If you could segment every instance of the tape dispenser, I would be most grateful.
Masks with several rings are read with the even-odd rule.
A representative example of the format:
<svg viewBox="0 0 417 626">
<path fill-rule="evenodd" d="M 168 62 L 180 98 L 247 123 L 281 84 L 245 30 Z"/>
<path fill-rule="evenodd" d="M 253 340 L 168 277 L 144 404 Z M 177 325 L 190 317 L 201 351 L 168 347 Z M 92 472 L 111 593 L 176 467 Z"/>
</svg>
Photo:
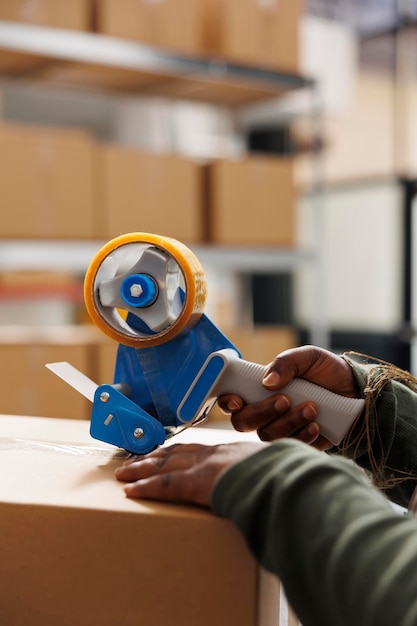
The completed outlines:
<svg viewBox="0 0 417 626">
<path fill-rule="evenodd" d="M 266 366 L 243 360 L 239 351 L 203 312 L 207 295 L 207 286 L 203 268 L 194 253 L 182 243 L 169 237 L 139 232 L 122 235 L 108 242 L 93 258 L 85 275 L 84 296 L 87 311 L 98 328 L 118 343 L 113 384 L 98 385 L 67 362 L 49 363 L 47 367 L 92 401 L 90 432 L 92 437 L 139 455 L 146 454 L 182 430 L 205 421 L 220 395 L 228 393 L 238 394 L 247 403 L 257 402 L 274 393 L 261 386 Z M 288 396 L 294 405 L 307 400 L 316 402 L 321 433 L 334 444 L 338 444 L 363 408 L 364 400 L 340 396 L 301 378 L 297 378 L 279 391 Z"/>
</svg>

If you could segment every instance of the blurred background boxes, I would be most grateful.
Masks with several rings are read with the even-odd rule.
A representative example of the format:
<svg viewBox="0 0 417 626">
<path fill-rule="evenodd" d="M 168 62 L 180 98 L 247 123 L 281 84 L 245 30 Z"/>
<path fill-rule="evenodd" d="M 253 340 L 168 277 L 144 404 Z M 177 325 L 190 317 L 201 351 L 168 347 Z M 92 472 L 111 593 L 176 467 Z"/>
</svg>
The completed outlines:
<svg viewBox="0 0 417 626">
<path fill-rule="evenodd" d="M 274 326 L 237 327 L 226 329 L 222 329 L 228 337 L 241 353 L 243 358 L 246 360 L 265 365 L 269 363 L 281 352 L 297 345 L 298 339 L 296 331 L 292 328 L 288 326 Z"/>
<path fill-rule="evenodd" d="M 229 0 L 225 3 L 221 0 L 160 0 L 156 2 L 148 0 L 98 0 L 96 4 L 97 30 L 101 33 L 123 38 L 128 38 L 181 53 L 219 57 L 235 62 L 264 66 L 289 71 L 298 71 L 298 25 L 301 12 L 301 0 Z"/>
<path fill-rule="evenodd" d="M 205 10 L 205 21 L 204 25 L 205 41 L 205 52 L 216 57 L 220 57 L 239 63 L 269 67 L 275 69 L 295 72 L 299 72 L 299 43 L 298 28 L 302 5 L 301 0 L 229 0 L 225 2 L 221 0 L 202 0 Z"/>
<path fill-rule="evenodd" d="M 94 195 L 94 170 L 95 144 L 90 136 L 82 131 L 5 124 L 0 126 L 0 181 L 2 212 L 0 227 L 0 237 L 78 238 L 91 238 L 95 236 Z"/>
<path fill-rule="evenodd" d="M 234 160 L 219 159 L 208 165 L 205 172 L 208 238 L 211 243 L 235 245 L 279 245 L 285 247 L 295 246 L 295 191 L 293 177 L 293 163 L 291 159 L 283 157 L 257 156 L 250 156 Z"/>
<path fill-rule="evenodd" d="M 89 419 L 91 411 L 91 403 L 49 371 L 44 365 L 49 362 L 67 361 L 89 376 L 91 368 L 90 364 L 91 354 L 90 350 L 98 331 L 89 327 L 63 326 L 50 327 L 8 326 L 0 326 L 0 378 L 2 382 L 2 391 L 0 397 L 0 413 L 8 414 L 79 419 Z"/>
<path fill-rule="evenodd" d="M 72 0 L 68 2 L 53 0 L 3 0 L 0 4 L 0 20 L 14 21 L 23 23 L 83 31 L 93 31 L 110 36 L 130 39 L 181 54 L 213 56 L 244 64 L 258 65 L 296 73 L 299 68 L 299 43 L 298 26 L 302 10 L 302 0 L 191 0 L 90 0 Z M 0 68 L 5 69 L 7 59 L 3 59 Z"/>
<path fill-rule="evenodd" d="M 160 0 L 156 2 L 147 0 L 96 0 L 96 9 L 97 31 L 102 34 L 118 37 L 132 39 L 143 43 L 168 49 L 173 52 L 180 52 L 194 55 L 201 53 L 201 39 L 202 23 L 201 0 Z"/>
<path fill-rule="evenodd" d="M 1 0 L 0 7 L 0 20 L 15 21 L 30 24 L 52 27 L 85 31 L 91 30 L 92 26 L 92 5 L 91 0 L 71 0 L 71 2 L 58 0 Z"/>
<path fill-rule="evenodd" d="M 92 27 L 92 7 L 91 0 L 72 0 L 68 1 L 56 0 L 0 0 L 0 20 L 19 22 L 26 24 L 84 31 L 89 31 Z M 34 55 L 8 51 L 2 51 L 0 55 L 0 71 L 18 73 L 45 66 L 45 60 Z"/>
<path fill-rule="evenodd" d="M 0 236 L 5 238 L 106 239 L 128 232 L 151 232 L 171 236 L 190 244 L 204 242 L 235 245 L 275 245 L 290 247 L 295 245 L 295 195 L 292 158 L 270 156 L 251 156 L 234 159 L 218 159 L 204 165 L 192 158 L 146 151 L 113 144 L 96 143 L 89 134 L 80 130 L 11 124 L 2 124 L 0 128 L 0 183 L 3 210 L 0 226 Z"/>
<path fill-rule="evenodd" d="M 199 165 L 192 160 L 173 155 L 152 154 L 122 147 L 107 145 L 100 149 L 99 185 L 101 217 L 99 227 L 102 236 L 107 238 L 128 232 L 150 232 L 174 237 L 185 242 L 199 242 L 202 238 L 202 209 L 201 170 Z"/>
<path fill-rule="evenodd" d="M 93 348 L 94 352 L 94 373 L 92 377 L 94 376 L 94 381 L 98 384 L 108 384 L 113 382 L 118 348 L 119 344 L 109 338 L 102 333 L 97 342 Z"/>
</svg>

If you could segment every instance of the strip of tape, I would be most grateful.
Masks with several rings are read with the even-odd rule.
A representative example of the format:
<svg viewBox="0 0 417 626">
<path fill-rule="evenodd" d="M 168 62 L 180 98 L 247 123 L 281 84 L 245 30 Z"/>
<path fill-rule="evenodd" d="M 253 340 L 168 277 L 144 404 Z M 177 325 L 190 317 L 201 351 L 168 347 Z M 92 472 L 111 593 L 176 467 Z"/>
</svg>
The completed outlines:
<svg viewBox="0 0 417 626">
<path fill-rule="evenodd" d="M 43 452 L 51 454 L 56 454 L 85 457 L 88 456 L 109 458 L 110 459 L 121 460 L 129 458 L 132 456 L 129 452 L 117 448 L 109 449 L 80 444 L 76 444 L 60 442 L 54 442 L 17 438 L 2 437 L 0 440 L 0 451 L 15 450 L 17 449 L 26 452 Z"/>
</svg>

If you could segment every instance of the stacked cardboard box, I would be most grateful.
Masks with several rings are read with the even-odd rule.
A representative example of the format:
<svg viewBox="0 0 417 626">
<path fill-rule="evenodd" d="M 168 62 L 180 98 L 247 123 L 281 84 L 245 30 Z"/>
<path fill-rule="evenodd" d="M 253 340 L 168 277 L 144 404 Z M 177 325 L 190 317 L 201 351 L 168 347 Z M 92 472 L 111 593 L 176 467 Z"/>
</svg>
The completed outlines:
<svg viewBox="0 0 417 626">
<path fill-rule="evenodd" d="M 1 54 L 0 71 L 12 74 L 30 74 L 48 84 L 124 90 L 135 90 L 168 96 L 222 103 L 231 105 L 279 95 L 277 85 L 261 85 L 243 80 L 232 81 L 226 77 L 222 80 L 222 62 L 225 61 L 284 72 L 299 73 L 299 37 L 298 32 L 303 0 L 186 0 L 75 0 L 71 2 L 57 2 L 53 0 L 4 0 L 0 7 L 0 19 L 58 28 L 95 32 L 103 35 L 129 39 L 164 50 L 171 55 L 184 55 L 197 58 L 208 57 L 222 60 L 210 75 L 182 77 L 174 67 L 161 71 L 150 68 L 115 68 L 112 63 L 82 63 L 75 61 L 66 61 L 6 50 Z"/>
<path fill-rule="evenodd" d="M 205 166 L 192 159 L 170 154 L 157 154 L 115 145 L 98 144 L 88 134 L 78 130 L 4 124 L 0 128 L 0 186 L 2 190 L 3 219 L 0 228 L 0 238 L 82 239 L 108 239 L 126 232 L 151 232 L 170 236 L 190 244 L 205 242 L 224 245 L 269 245 L 287 247 L 295 244 L 295 192 L 292 160 L 287 158 L 250 156 L 234 159 L 218 159 Z"/>
<path fill-rule="evenodd" d="M 187 53 L 193 55 L 201 53 L 201 31 L 202 25 L 201 0 L 164 0 L 156 2 L 140 0 L 98 0 L 96 4 L 97 29 L 99 33 L 124 38 L 128 38 L 175 52 Z"/>
<path fill-rule="evenodd" d="M 157 2 L 149 0 L 73 0 L 69 2 L 57 2 L 53 0 L 2 0 L 0 7 L 0 20 L 5 20 L 52 27 L 85 31 L 96 31 L 102 34 L 131 39 L 165 49 L 170 52 L 198 56 L 205 55 L 251 65 L 292 72 L 297 72 L 299 64 L 299 43 L 298 28 L 303 6 L 302 0 L 191 0 L 161 0 Z M 5 56 L 1 68 L 7 69 Z"/>
<path fill-rule="evenodd" d="M 250 156 L 234 160 L 217 160 L 206 167 L 206 203 L 208 234 L 208 240 L 212 243 L 235 245 L 277 245 L 285 247 L 293 246 L 295 242 L 295 190 L 293 176 L 293 164 L 291 159 L 274 157 Z"/>
<path fill-rule="evenodd" d="M 94 170 L 96 145 L 87 133 L 80 131 L 5 124 L 0 126 L 0 183 L 2 202 L 2 219 L 0 227 L 0 237 L 72 238 L 81 239 L 95 237 L 94 192 Z"/>
<path fill-rule="evenodd" d="M 0 5 L 0 20 L 19 22 L 26 24 L 82 31 L 88 31 L 92 29 L 92 9 L 91 0 L 71 0 L 71 2 L 58 2 L 54 0 L 1 0 Z M 0 55 L 0 71 L 6 73 L 24 73 L 48 64 L 43 58 L 32 55 L 16 52 L 2 51 Z"/>
<path fill-rule="evenodd" d="M 299 36 L 298 31 L 302 8 L 302 0 L 229 0 L 225 2 L 221 0 L 202 0 L 205 11 L 204 18 L 205 52 L 212 56 L 225 58 L 240 63 L 297 73 L 299 69 Z"/>
<path fill-rule="evenodd" d="M 154 154 L 116 146 L 103 146 L 100 151 L 98 191 L 100 195 L 100 206 L 102 222 L 101 237 L 110 238 L 122 233 L 141 231 L 161 234 L 173 237 L 186 242 L 200 242 L 203 236 L 201 185 L 201 168 L 195 161 L 173 155 Z"/>
<path fill-rule="evenodd" d="M 138 0 L 98 0 L 97 4 L 98 28 L 99 32 L 119 37 L 125 37 L 178 52 L 224 58 L 230 61 L 268 67 L 291 72 L 298 72 L 298 27 L 302 8 L 300 0 L 227 0 L 164 0 L 157 2 Z"/>
<path fill-rule="evenodd" d="M 0 20 L 13 21 L 18 22 L 52 27 L 85 31 L 91 30 L 92 26 L 92 5 L 91 0 L 71 0 L 71 2 L 58 2 L 55 0 L 3 0 L 0 4 Z"/>
<path fill-rule="evenodd" d="M 2 391 L 0 399 L 0 413 L 83 419 L 90 417 L 91 405 L 85 398 L 60 380 L 44 367 L 46 363 L 60 361 L 69 361 L 78 369 L 88 375 L 91 370 L 92 347 L 95 343 L 98 332 L 90 327 L 61 326 L 49 327 L 12 326 L 2 325 L 0 329 L 0 342 L 2 358 L 0 362 L 0 377 L 2 381 Z"/>
</svg>

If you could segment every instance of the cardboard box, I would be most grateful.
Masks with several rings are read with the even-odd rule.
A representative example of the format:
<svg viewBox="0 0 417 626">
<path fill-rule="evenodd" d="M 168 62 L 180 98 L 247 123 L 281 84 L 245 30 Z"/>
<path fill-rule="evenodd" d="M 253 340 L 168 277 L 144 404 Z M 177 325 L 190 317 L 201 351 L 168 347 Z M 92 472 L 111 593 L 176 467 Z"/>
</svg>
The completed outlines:
<svg viewBox="0 0 417 626">
<path fill-rule="evenodd" d="M 223 331 L 227 336 L 238 349 L 245 360 L 252 361 L 256 363 L 267 365 L 281 352 L 298 345 L 298 339 L 297 334 L 294 329 L 288 326 L 256 326 L 252 328 L 236 328 Z"/>
<path fill-rule="evenodd" d="M 13 414 L 80 419 L 89 419 L 91 412 L 91 403 L 48 370 L 44 365 L 49 362 L 67 361 L 91 377 L 94 370 L 91 361 L 93 353 L 92 348 L 97 342 L 98 330 L 92 327 L 60 326 L 51 327 L 29 326 L 5 326 L 0 326 L 0 349 L 2 357 L 0 363 L 0 378 L 2 382 L 2 391 L 0 397 L 0 412 Z"/>
<path fill-rule="evenodd" d="M 4 124 L 0 126 L 0 177 L 2 221 L 0 227 L 0 236 L 18 238 L 34 237 L 47 238 L 91 238 L 95 237 L 94 190 L 95 143 L 89 135 L 81 131 Z"/>
<path fill-rule="evenodd" d="M 263 66 L 273 69 L 297 73 L 299 69 L 299 23 L 302 12 L 302 0 L 229 0 L 225 2 L 221 0 L 201 0 L 205 11 L 204 35 L 205 39 L 205 50 L 211 56 L 222 57 L 240 63 Z"/>
<path fill-rule="evenodd" d="M 200 56 L 212 56 L 240 63 L 263 66 L 273 69 L 297 73 L 299 69 L 299 24 L 303 7 L 302 0 L 200 0 L 162 0 L 155 2 L 148 0 L 97 0 L 97 31 L 104 34 L 132 39 L 171 51 Z"/>
<path fill-rule="evenodd" d="M 119 344 L 102 334 L 102 338 L 91 348 L 94 351 L 92 379 L 99 384 L 106 384 L 113 383 L 118 348 Z"/>
<path fill-rule="evenodd" d="M 103 34 L 136 40 L 140 42 L 167 49 L 172 52 L 179 52 L 193 55 L 201 53 L 202 27 L 202 13 L 201 0 L 160 0 L 156 2 L 149 0 L 97 0 L 96 6 L 97 28 L 98 32 Z"/>
<path fill-rule="evenodd" d="M 251 156 L 233 160 L 217 160 L 205 167 L 207 240 L 215 244 L 240 245 L 279 245 L 285 247 L 293 246 L 295 242 L 295 192 L 293 176 L 293 161 L 288 158 Z"/>
<path fill-rule="evenodd" d="M 74 626 L 113 626 L 118 623 L 128 626 L 140 624 L 195 626 L 231 626 L 295 626 L 299 623 L 288 609 L 277 579 L 261 570 L 252 557 L 239 531 L 228 521 L 200 508 L 128 499 L 124 496 L 122 484 L 115 480 L 114 471 L 125 455 L 88 437 L 88 422 L 2 415 L 0 419 L 0 540 L 1 544 L 0 581 L 2 592 L 0 624 L 18 626 Z M 216 443 L 247 438 L 244 434 L 195 427 L 177 436 L 176 441 Z"/>
<path fill-rule="evenodd" d="M 100 190 L 102 197 L 100 204 L 103 218 L 103 237 L 110 238 L 126 232 L 151 232 L 173 237 L 185 242 L 198 242 L 202 239 L 201 180 L 201 170 L 199 165 L 192 160 L 175 156 L 149 153 L 117 146 L 104 146 L 100 153 Z"/>
<path fill-rule="evenodd" d="M 69 2 L 53 0 L 0 0 L 0 20 L 19 22 L 27 24 L 83 31 L 89 31 L 92 26 L 92 9 L 91 0 L 73 0 Z M 50 64 L 44 57 L 8 51 L 0 51 L 0 72 L 10 74 L 20 74 Z"/>
<path fill-rule="evenodd" d="M 2 0 L 0 4 L 0 20 L 13 21 L 36 25 L 40 25 L 59 28 L 87 31 L 91 29 L 92 23 L 92 5 L 91 0 L 71 0 L 71 2 L 65 2 L 54 0 Z"/>
<path fill-rule="evenodd" d="M 160 81 L 160 77 L 143 72 L 94 64 L 65 61 L 4 50 L 0 52 L 0 71 L 7 74 L 18 75 L 30 73 L 32 78 L 41 80 L 44 85 L 55 87 L 64 86 L 95 90 L 104 88 L 125 91 L 138 89 L 155 81 Z M 6 20 L 40 26 L 90 32 L 95 30 L 95 0 L 1 0 L 0 5 L 0 20 Z M 129 13 L 119 12 L 127 24 L 131 23 Z"/>
</svg>

